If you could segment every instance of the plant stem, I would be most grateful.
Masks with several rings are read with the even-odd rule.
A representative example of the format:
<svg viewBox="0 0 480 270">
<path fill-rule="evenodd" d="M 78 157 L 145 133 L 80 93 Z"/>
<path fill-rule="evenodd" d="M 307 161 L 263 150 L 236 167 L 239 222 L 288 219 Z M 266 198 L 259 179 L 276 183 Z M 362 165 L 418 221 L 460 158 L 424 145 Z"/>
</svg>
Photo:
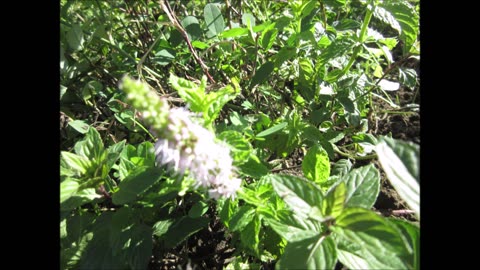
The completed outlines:
<svg viewBox="0 0 480 270">
<path fill-rule="evenodd" d="M 342 71 L 338 76 L 337 78 L 339 78 L 346 74 L 349 70 L 353 64 L 361 50 L 366 37 L 368 26 L 373 14 L 373 5 L 369 5 L 370 7 L 369 9 L 367 5 L 367 10 L 362 26 L 358 39 L 358 41 L 354 50 L 353 54 L 345 68 Z"/>
<path fill-rule="evenodd" d="M 343 152 L 336 146 L 333 147 L 335 152 L 345 157 L 356 160 L 366 160 L 373 159 L 377 157 L 377 154 L 373 154 L 362 156 L 357 156 L 353 155 Z"/>
</svg>

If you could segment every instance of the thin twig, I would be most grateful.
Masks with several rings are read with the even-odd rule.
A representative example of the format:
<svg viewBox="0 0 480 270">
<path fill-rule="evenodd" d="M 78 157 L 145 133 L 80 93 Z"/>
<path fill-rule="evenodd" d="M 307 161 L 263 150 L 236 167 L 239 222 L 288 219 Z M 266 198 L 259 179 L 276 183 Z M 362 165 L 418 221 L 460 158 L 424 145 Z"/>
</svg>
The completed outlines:
<svg viewBox="0 0 480 270">
<path fill-rule="evenodd" d="M 163 10 L 167 15 L 167 16 L 172 24 L 180 33 L 187 43 L 189 49 L 196 61 L 201 67 L 204 72 L 207 76 L 211 83 L 216 83 L 212 76 L 208 73 L 208 68 L 205 64 L 197 54 L 191 43 L 185 30 L 171 10 L 168 3 L 163 0 L 160 0 L 160 4 Z"/>
</svg>

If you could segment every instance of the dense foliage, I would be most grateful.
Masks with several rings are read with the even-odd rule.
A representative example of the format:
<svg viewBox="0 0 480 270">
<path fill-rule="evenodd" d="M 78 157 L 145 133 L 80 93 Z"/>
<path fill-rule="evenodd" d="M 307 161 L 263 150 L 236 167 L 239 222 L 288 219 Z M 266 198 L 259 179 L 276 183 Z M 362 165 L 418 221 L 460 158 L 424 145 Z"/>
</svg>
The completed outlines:
<svg viewBox="0 0 480 270">
<path fill-rule="evenodd" d="M 181 266 L 188 264 L 196 268 L 261 269 L 333 269 L 342 265 L 350 269 L 418 269 L 420 228 L 419 187 L 419 143 L 394 139 L 394 134 L 378 134 L 378 123 L 383 115 L 419 113 L 419 102 L 401 103 L 399 91 L 409 91 L 416 98 L 419 91 L 418 64 L 420 58 L 418 1 L 396 0 L 196 1 L 62 1 L 60 17 L 60 69 L 61 135 L 60 193 L 61 269 L 159 269 L 174 251 L 186 257 Z M 374 209 L 383 181 L 389 181 L 415 217 L 409 220 L 383 215 Z M 209 239 L 218 238 L 230 249 L 215 250 L 215 265 L 194 251 Z"/>
</svg>

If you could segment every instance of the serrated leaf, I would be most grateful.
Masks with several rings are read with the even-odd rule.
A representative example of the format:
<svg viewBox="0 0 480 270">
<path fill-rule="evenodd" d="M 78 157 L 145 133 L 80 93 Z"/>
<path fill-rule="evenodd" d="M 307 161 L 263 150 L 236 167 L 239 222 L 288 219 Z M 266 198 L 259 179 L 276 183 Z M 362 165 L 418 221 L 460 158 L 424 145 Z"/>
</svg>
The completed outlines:
<svg viewBox="0 0 480 270">
<path fill-rule="evenodd" d="M 415 70 L 414 69 L 404 68 L 399 68 L 399 81 L 404 85 L 411 89 L 412 89 L 416 86 L 417 80 L 417 74 Z"/>
<path fill-rule="evenodd" d="M 169 227 L 168 232 L 164 234 L 165 248 L 173 248 L 184 241 L 190 236 L 197 232 L 206 227 L 210 221 L 210 219 L 205 217 L 191 218 L 187 216 L 184 216 L 179 219 L 172 225 Z"/>
<path fill-rule="evenodd" d="M 119 158 L 126 144 L 126 141 L 124 140 L 121 141 L 108 147 L 106 151 L 107 151 L 106 165 L 109 171 Z"/>
<path fill-rule="evenodd" d="M 403 52 L 404 54 L 408 53 L 415 42 L 417 38 L 419 27 L 419 17 L 417 13 L 413 7 L 406 1 L 385 1 L 375 8 L 374 15 L 378 18 L 382 20 L 390 25 L 400 33 L 400 39 L 404 41 L 405 45 L 403 48 Z"/>
<path fill-rule="evenodd" d="M 182 19 L 181 23 L 187 33 L 188 38 L 192 41 L 199 39 L 202 35 L 202 31 L 200 27 L 200 24 L 196 17 L 192 16 L 187 16 L 183 19 Z"/>
<path fill-rule="evenodd" d="M 378 196 L 380 189 L 380 179 L 378 170 L 374 167 L 373 163 L 359 168 L 354 169 L 347 174 L 343 177 L 343 181 L 345 182 L 347 190 L 346 192 L 345 207 L 360 207 L 364 208 L 369 209 L 373 206 Z"/>
<path fill-rule="evenodd" d="M 334 58 L 346 55 L 355 47 L 355 42 L 353 39 L 349 38 L 338 38 L 333 41 L 320 55 L 319 59 L 317 60 L 319 61 L 323 64 L 329 63 L 327 62 L 334 59 Z M 332 78 L 334 77 L 332 73 Z M 332 72 L 328 73 L 331 74 Z"/>
<path fill-rule="evenodd" d="M 247 224 L 251 222 L 251 221 L 255 215 L 255 209 L 249 205 L 245 205 L 245 206 L 240 207 L 230 220 L 229 225 L 229 227 L 231 231 L 235 231 L 242 230 Z"/>
<path fill-rule="evenodd" d="M 261 221 L 258 215 L 254 215 L 252 221 L 247 224 L 241 232 L 240 237 L 240 238 L 242 242 L 247 248 L 251 250 L 258 256 L 260 255 L 259 248 L 260 237 L 259 237 L 261 226 Z"/>
<path fill-rule="evenodd" d="M 119 190 L 112 195 L 113 203 L 119 205 L 128 203 L 134 201 L 144 192 L 151 186 L 160 180 L 163 175 L 163 171 L 158 168 L 154 167 L 138 167 L 125 178 L 119 185 Z"/>
<path fill-rule="evenodd" d="M 67 41 L 70 47 L 75 51 L 79 50 L 83 48 L 84 38 L 83 32 L 81 26 L 77 24 L 74 24 L 67 33 Z"/>
<path fill-rule="evenodd" d="M 75 121 L 71 121 L 67 124 L 77 131 L 82 134 L 88 133 L 87 132 L 89 128 L 89 125 L 83 120 L 73 120 Z"/>
<path fill-rule="evenodd" d="M 352 164 L 349 159 L 340 159 L 333 165 L 331 171 L 331 175 L 339 175 L 337 176 L 342 177 L 345 175 L 351 170 L 352 166 Z"/>
<path fill-rule="evenodd" d="M 290 175 L 277 174 L 273 175 L 271 174 L 264 177 L 265 181 L 270 181 L 276 193 L 290 208 L 293 211 L 299 216 L 305 218 L 308 216 L 313 206 L 321 206 L 323 195 L 321 191 L 318 187 L 308 180 Z"/>
<path fill-rule="evenodd" d="M 300 218 L 292 213 L 293 214 L 276 219 L 267 217 L 263 218 L 273 230 L 279 235 L 284 238 L 289 242 L 293 242 L 320 235 L 321 231 L 321 227 L 317 225 L 320 223 L 312 219 Z"/>
<path fill-rule="evenodd" d="M 79 187 L 79 184 L 76 179 L 72 178 L 66 178 L 65 180 L 60 183 L 60 203 L 61 203 L 68 199 L 74 194 L 76 193 Z"/>
<path fill-rule="evenodd" d="M 323 236 L 316 236 L 298 241 L 294 242 L 289 242 L 285 248 L 284 253 L 274 268 L 278 269 L 334 269 L 337 261 L 336 245 L 331 236 Z"/>
<path fill-rule="evenodd" d="M 319 184 L 320 184 L 326 181 L 330 175 L 330 165 L 329 161 L 328 154 L 321 146 L 317 144 L 310 148 L 304 158 L 302 165 L 302 170 L 306 178 L 307 178 Z"/>
<path fill-rule="evenodd" d="M 268 79 L 270 75 L 273 71 L 274 70 L 274 66 L 273 62 L 268 61 L 258 68 L 256 72 L 251 81 L 251 87 L 262 83 Z"/>
<path fill-rule="evenodd" d="M 99 133 L 94 127 L 90 127 L 87 132 L 83 140 L 79 141 L 75 144 L 74 149 L 77 154 L 86 158 L 100 162 L 103 156 L 104 149 L 104 145 Z"/>
<path fill-rule="evenodd" d="M 69 170 L 74 172 L 76 175 L 80 176 L 86 173 L 87 170 L 92 166 L 91 162 L 88 158 L 68 152 L 62 150 L 61 155 L 61 166 Z"/>
<path fill-rule="evenodd" d="M 343 211 L 345 202 L 346 194 L 346 189 L 345 182 L 340 182 L 340 183 L 331 190 L 330 190 L 326 196 L 322 206 L 322 210 L 323 216 L 330 216 L 334 218 L 336 218 Z"/>
<path fill-rule="evenodd" d="M 380 163 L 386 174 L 390 182 L 400 196 L 416 214 L 420 217 L 420 194 L 419 178 L 414 178 L 418 176 L 419 158 L 418 145 L 417 147 L 413 144 L 409 144 L 394 140 L 384 138 L 376 146 L 375 150 L 378 156 Z M 394 152 L 387 142 L 387 141 L 398 150 Z"/>
<path fill-rule="evenodd" d="M 224 30 L 225 26 L 224 20 L 220 10 L 215 4 L 211 3 L 208 3 L 204 8 L 204 16 L 207 27 L 209 30 L 213 35 L 217 35 L 221 33 Z"/>
<path fill-rule="evenodd" d="M 353 250 L 349 250 L 349 245 L 344 245 L 343 248 L 347 248 L 346 253 L 339 256 L 347 261 L 342 261 L 348 268 L 354 268 L 360 266 L 365 266 L 370 269 L 412 269 L 414 264 L 413 257 L 413 253 L 408 251 L 408 244 L 396 227 L 380 216 L 371 211 L 361 208 L 346 208 L 336 220 L 336 225 L 330 227 L 333 232 L 340 238 L 338 242 L 345 241 L 352 244 Z M 361 257 L 360 262 L 352 264 L 351 261 L 355 259 L 355 256 Z"/>
<path fill-rule="evenodd" d="M 180 78 L 171 73 L 169 78 L 169 82 L 172 86 L 184 100 L 190 105 L 190 109 L 194 112 L 203 112 L 204 110 L 205 88 L 206 80 L 204 85 L 203 80 L 200 85 L 185 79 Z"/>
</svg>

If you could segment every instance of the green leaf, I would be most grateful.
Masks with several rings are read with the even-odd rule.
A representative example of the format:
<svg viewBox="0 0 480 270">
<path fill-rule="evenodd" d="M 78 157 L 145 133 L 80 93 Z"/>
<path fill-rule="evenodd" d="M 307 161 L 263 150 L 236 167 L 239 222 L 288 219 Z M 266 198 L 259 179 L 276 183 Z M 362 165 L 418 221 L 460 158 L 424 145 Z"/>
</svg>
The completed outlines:
<svg viewBox="0 0 480 270">
<path fill-rule="evenodd" d="M 411 223 L 403 220 L 390 218 L 389 221 L 395 224 L 404 238 L 406 239 L 407 244 L 407 248 L 414 253 L 414 269 L 420 269 L 420 229 L 418 226 Z"/>
<path fill-rule="evenodd" d="M 79 185 L 79 184 L 76 179 L 72 178 L 66 178 L 65 180 L 61 182 L 60 187 L 60 203 L 61 203 L 68 199 L 74 194 L 78 191 Z"/>
<path fill-rule="evenodd" d="M 89 129 L 89 125 L 83 120 L 73 120 L 75 121 L 71 121 L 67 124 L 70 126 L 80 133 L 83 134 L 87 133 L 88 129 Z"/>
<path fill-rule="evenodd" d="M 165 238 L 164 239 L 166 248 L 173 248 L 184 241 L 190 236 L 197 232 L 206 227 L 210 221 L 210 219 L 205 217 L 193 218 L 186 216 L 184 216 L 179 219 L 172 225 L 169 228 L 166 234 L 164 234 Z"/>
<path fill-rule="evenodd" d="M 109 242 L 111 251 L 114 256 L 119 256 L 129 265 L 131 269 L 146 269 L 151 256 L 153 244 L 152 239 L 152 228 L 143 224 L 137 223 L 137 210 L 130 208 L 124 207 L 117 210 L 112 217 L 110 229 L 110 237 Z"/>
<path fill-rule="evenodd" d="M 353 39 L 349 38 L 338 38 L 333 41 L 320 55 L 319 59 L 317 60 L 319 61 L 323 64 L 329 63 L 327 62 L 334 59 L 334 58 L 347 55 L 355 46 L 355 42 Z"/>
<path fill-rule="evenodd" d="M 326 196 L 322 206 L 322 212 L 324 216 L 330 216 L 334 218 L 335 218 L 339 215 L 340 215 L 344 208 L 346 193 L 346 187 L 344 182 L 341 182 L 341 183 L 334 187 L 334 189 L 330 190 Z"/>
<path fill-rule="evenodd" d="M 83 32 L 81 26 L 77 24 L 74 24 L 67 33 L 66 39 L 67 38 L 68 45 L 75 51 L 80 50 L 83 48 L 84 38 Z"/>
<path fill-rule="evenodd" d="M 331 171 L 331 175 L 336 175 L 340 177 L 342 177 L 348 173 L 351 169 L 352 168 L 352 164 L 349 159 L 340 159 L 333 165 Z"/>
<path fill-rule="evenodd" d="M 68 152 L 62 150 L 61 155 L 61 166 L 69 170 L 74 172 L 77 176 L 81 176 L 85 174 L 90 167 L 92 166 L 91 162 L 88 158 Z"/>
<path fill-rule="evenodd" d="M 326 151 L 318 144 L 310 148 L 304 158 L 302 165 L 302 169 L 305 177 L 319 184 L 326 182 L 330 174 L 330 165 L 328 155 Z"/>
<path fill-rule="evenodd" d="M 273 45 L 275 41 L 278 34 L 278 30 L 275 28 L 264 31 L 264 33 L 263 31 L 259 41 L 262 47 L 265 51 L 268 51 Z"/>
<path fill-rule="evenodd" d="M 280 68 L 284 62 L 292 58 L 297 55 L 297 48 L 292 46 L 286 46 L 282 48 L 281 48 L 279 52 L 277 54 L 275 58 L 275 63 L 274 67 Z"/>
<path fill-rule="evenodd" d="M 380 190 L 380 178 L 378 170 L 374 166 L 373 164 L 369 164 L 369 165 L 354 169 L 347 174 L 343 178 L 347 189 L 346 194 L 345 207 L 360 207 L 364 208 L 369 209 L 373 206 L 376 200 Z"/>
<path fill-rule="evenodd" d="M 389 139 L 385 137 L 377 144 L 375 149 L 379 159 L 379 161 L 387 176 L 390 182 L 400 196 L 416 214 L 420 218 L 420 201 L 419 170 L 419 151 L 418 146 L 412 143 L 408 144 L 397 140 Z"/>
<path fill-rule="evenodd" d="M 330 227 L 339 239 L 340 242 L 344 240 L 353 245 L 344 245 L 342 248 L 346 249 L 346 254 L 339 255 L 345 265 L 349 268 L 355 268 L 359 266 L 372 269 L 412 269 L 414 264 L 413 253 L 408 250 L 408 243 L 396 227 L 380 216 L 371 211 L 361 208 L 346 208 L 336 220 L 336 225 Z M 356 256 L 361 258 L 358 263 L 350 263 Z"/>
<path fill-rule="evenodd" d="M 275 133 L 280 131 L 285 128 L 288 124 L 287 122 L 283 122 L 279 124 L 278 124 L 263 131 L 257 134 L 256 137 L 264 137 Z"/>
<path fill-rule="evenodd" d="M 229 224 L 229 228 L 232 232 L 233 231 L 243 230 L 247 224 L 251 222 L 251 221 L 255 215 L 255 208 L 249 205 L 245 205 L 241 207 L 240 207 L 230 220 Z"/>
<path fill-rule="evenodd" d="M 331 236 L 323 236 L 316 236 L 298 241 L 294 242 L 289 242 L 285 248 L 283 255 L 276 265 L 274 269 L 334 269 L 337 261 L 337 255 L 335 243 Z"/>
<path fill-rule="evenodd" d="M 414 69 L 404 68 L 399 68 L 399 80 L 402 84 L 411 89 L 412 89 L 416 86 L 417 80 L 417 74 L 415 70 Z"/>
<path fill-rule="evenodd" d="M 228 130 L 219 134 L 218 139 L 225 141 L 231 146 L 231 153 L 234 160 L 234 165 L 237 166 L 246 162 L 248 159 L 252 150 L 252 148 L 250 144 L 239 131 Z"/>
<path fill-rule="evenodd" d="M 324 3 L 329 6 L 336 7 L 340 7 L 345 5 L 346 4 L 346 0 L 323 0 Z"/>
<path fill-rule="evenodd" d="M 310 181 L 302 178 L 291 175 L 275 174 L 276 175 L 271 174 L 264 177 L 265 181 L 271 181 L 274 189 L 278 196 L 282 198 L 285 203 L 289 206 L 291 210 L 295 212 L 298 216 L 306 218 L 309 214 L 314 206 L 320 207 L 324 196 L 323 195 L 320 189 Z"/>
<path fill-rule="evenodd" d="M 307 218 L 301 218 L 291 212 L 291 214 L 286 216 L 281 217 L 276 219 L 268 217 L 263 218 L 273 230 L 279 235 L 284 238 L 289 242 L 294 242 L 320 235 L 321 231 L 320 223 L 314 220 Z"/>
<path fill-rule="evenodd" d="M 237 37 L 244 36 L 248 35 L 248 29 L 246 28 L 233 28 L 222 32 L 219 36 L 223 38 L 232 38 Z"/>
<path fill-rule="evenodd" d="M 374 16 L 378 18 L 391 26 L 395 29 L 400 33 L 400 39 L 405 42 L 405 46 L 403 48 L 403 52 L 404 54 L 408 53 L 415 42 L 416 41 L 419 29 L 419 16 L 413 7 L 406 1 L 385 1 L 375 8 L 374 12 Z"/>
<path fill-rule="evenodd" d="M 223 17 L 220 10 L 215 4 L 211 3 L 210 3 L 205 6 L 204 11 L 204 16 L 207 27 L 209 30 L 213 35 L 217 35 L 219 34 L 224 30 L 225 26 Z"/>
<path fill-rule="evenodd" d="M 259 216 L 255 214 L 252 220 L 252 221 L 247 224 L 241 232 L 240 237 L 240 238 L 242 242 L 247 248 L 251 250 L 258 256 L 260 255 L 259 248 L 260 237 L 259 237 L 261 226 L 261 221 Z"/>
<path fill-rule="evenodd" d="M 102 161 L 104 149 L 104 145 L 99 133 L 94 127 L 90 127 L 86 135 L 83 140 L 77 142 L 74 147 L 76 153 L 91 160 L 94 160 L 98 162 Z"/>
<path fill-rule="evenodd" d="M 82 255 L 78 269 L 84 270 L 97 269 L 101 270 L 114 269 L 124 269 L 127 267 L 127 263 L 119 255 L 115 256 L 111 249 L 110 236 L 113 212 L 104 212 L 95 222 L 93 232 L 93 237 Z"/>
<path fill-rule="evenodd" d="M 216 91 L 213 91 L 206 95 L 204 102 L 204 117 L 206 125 L 210 125 L 218 116 L 224 105 L 229 101 L 234 99 L 239 93 L 238 89 L 234 89 L 232 86 L 228 85 Z M 205 75 L 202 79 L 205 78 L 206 81 Z"/>
<path fill-rule="evenodd" d="M 119 205 L 128 203 L 134 201 L 144 192 L 151 186 L 160 180 L 163 175 L 163 171 L 157 168 L 153 167 L 138 167 L 123 180 L 119 185 L 119 190 L 112 195 L 113 203 Z"/>
<path fill-rule="evenodd" d="M 162 49 L 155 53 L 154 61 L 160 65 L 164 66 L 169 64 L 170 63 L 175 59 L 176 53 L 173 49 Z"/>
<path fill-rule="evenodd" d="M 172 219 L 169 219 L 165 220 L 161 220 L 156 222 L 153 227 L 153 234 L 158 237 L 164 237 L 164 236 L 168 231 L 171 225 L 172 226 L 174 222 L 174 220 Z"/>
<path fill-rule="evenodd" d="M 251 87 L 260 84 L 264 82 L 268 79 L 270 75 L 273 72 L 274 68 L 274 63 L 269 61 L 265 63 L 260 67 L 257 70 L 251 81 Z"/>
<path fill-rule="evenodd" d="M 269 173 L 269 169 L 263 164 L 262 164 L 258 158 L 259 157 L 255 158 L 250 157 L 247 162 L 240 164 L 238 167 L 240 173 L 257 179 L 268 174 Z"/>
<path fill-rule="evenodd" d="M 93 80 L 85 84 L 85 85 L 82 90 L 82 97 L 84 101 L 87 101 L 91 99 L 101 91 L 103 90 L 103 86 L 100 82 Z"/>
<path fill-rule="evenodd" d="M 252 27 L 252 29 L 255 25 L 255 18 L 252 14 L 248 13 L 244 13 L 242 16 L 242 24 L 248 27 Z"/>
<path fill-rule="evenodd" d="M 188 214 L 188 216 L 192 218 L 196 218 L 200 217 L 205 214 L 208 210 L 209 206 L 208 204 L 202 201 L 198 201 L 200 202 L 195 203 L 189 211 Z"/>
<path fill-rule="evenodd" d="M 188 38 L 192 41 L 199 39 L 202 35 L 202 30 L 201 30 L 199 22 L 196 17 L 192 16 L 188 16 L 183 19 L 182 19 L 181 23 L 185 30 L 186 30 Z"/>
<path fill-rule="evenodd" d="M 66 199 L 61 204 L 61 209 L 62 211 L 66 211 L 74 209 L 77 207 L 87 203 L 89 203 L 95 199 L 98 199 L 102 197 L 102 195 L 96 193 L 95 188 L 83 188 L 85 189 L 81 189 Z"/>
<path fill-rule="evenodd" d="M 124 140 L 108 147 L 106 151 L 107 151 L 106 165 L 109 171 L 119 158 L 125 146 L 126 141 Z"/>
<path fill-rule="evenodd" d="M 169 82 L 172 86 L 184 100 L 190 105 L 190 109 L 194 112 L 204 112 L 204 106 L 205 92 L 206 80 L 203 84 L 203 82 L 199 85 L 186 79 L 180 78 L 171 73 L 169 78 Z"/>
</svg>

